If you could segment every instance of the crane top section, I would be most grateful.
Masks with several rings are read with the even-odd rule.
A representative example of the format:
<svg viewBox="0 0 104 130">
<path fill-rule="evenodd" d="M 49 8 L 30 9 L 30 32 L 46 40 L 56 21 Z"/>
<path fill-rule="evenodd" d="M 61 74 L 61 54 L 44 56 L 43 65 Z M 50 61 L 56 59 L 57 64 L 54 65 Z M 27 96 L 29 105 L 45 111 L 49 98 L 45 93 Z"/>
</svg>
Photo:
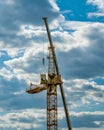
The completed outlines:
<svg viewBox="0 0 104 130">
<path fill-rule="evenodd" d="M 61 78 L 61 74 L 60 76 L 59 71 L 57 61 L 55 52 L 51 36 L 47 20 L 47 17 L 44 17 L 43 19 L 45 23 L 48 37 L 50 45 L 48 48 L 49 52 L 48 59 L 48 73 L 46 77 L 46 74 L 41 74 L 40 77 L 40 84 L 38 85 L 30 84 L 30 90 L 29 88 L 26 92 L 30 93 L 31 94 L 40 92 L 44 90 L 48 89 L 49 86 L 52 85 L 56 86 L 62 84 Z"/>
<path fill-rule="evenodd" d="M 43 17 L 42 20 L 43 18 L 46 28 L 48 37 L 50 45 L 50 46 L 52 53 L 53 60 L 55 67 L 57 75 L 61 75 L 60 74 L 59 70 L 56 56 L 53 44 L 50 32 L 50 29 L 49 29 L 47 17 Z"/>
<path fill-rule="evenodd" d="M 50 45 L 50 47 L 54 48 L 53 47 L 53 44 L 50 32 L 50 29 L 49 29 L 47 17 L 43 17 L 42 19 L 44 20 L 46 27 L 48 37 Z"/>
</svg>

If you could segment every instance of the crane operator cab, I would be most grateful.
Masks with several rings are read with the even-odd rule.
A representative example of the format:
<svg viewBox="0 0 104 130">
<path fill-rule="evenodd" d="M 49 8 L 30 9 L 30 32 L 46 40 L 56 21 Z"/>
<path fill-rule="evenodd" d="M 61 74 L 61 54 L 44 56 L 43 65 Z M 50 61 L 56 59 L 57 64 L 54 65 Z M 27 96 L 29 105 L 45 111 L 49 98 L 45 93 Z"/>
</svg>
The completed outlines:
<svg viewBox="0 0 104 130">
<path fill-rule="evenodd" d="M 58 85 L 63 83 L 61 79 L 61 75 L 59 75 L 53 74 L 55 75 L 48 74 L 48 84 L 51 84 Z"/>
<path fill-rule="evenodd" d="M 40 84 L 53 84 L 58 85 L 63 83 L 61 80 L 61 75 L 59 75 L 59 76 L 55 74 L 51 75 L 52 74 L 48 74 L 48 79 L 47 81 L 46 74 L 41 74 L 40 77 Z"/>
<path fill-rule="evenodd" d="M 40 84 L 46 84 L 47 83 L 46 74 L 41 74 L 40 77 Z"/>
</svg>

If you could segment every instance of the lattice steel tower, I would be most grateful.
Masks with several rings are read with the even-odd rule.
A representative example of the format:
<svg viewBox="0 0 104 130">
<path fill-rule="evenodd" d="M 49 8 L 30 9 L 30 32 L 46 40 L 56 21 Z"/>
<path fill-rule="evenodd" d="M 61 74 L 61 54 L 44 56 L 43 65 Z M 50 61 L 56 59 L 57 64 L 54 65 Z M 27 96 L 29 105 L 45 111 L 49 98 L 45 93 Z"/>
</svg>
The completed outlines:
<svg viewBox="0 0 104 130">
<path fill-rule="evenodd" d="M 49 53 L 48 62 L 49 60 L 48 69 L 48 82 L 47 97 L 47 130 L 57 130 L 57 82 L 55 82 L 56 74 L 55 67 L 52 54 L 52 49 L 51 47 L 47 48 L 49 49 Z"/>
</svg>

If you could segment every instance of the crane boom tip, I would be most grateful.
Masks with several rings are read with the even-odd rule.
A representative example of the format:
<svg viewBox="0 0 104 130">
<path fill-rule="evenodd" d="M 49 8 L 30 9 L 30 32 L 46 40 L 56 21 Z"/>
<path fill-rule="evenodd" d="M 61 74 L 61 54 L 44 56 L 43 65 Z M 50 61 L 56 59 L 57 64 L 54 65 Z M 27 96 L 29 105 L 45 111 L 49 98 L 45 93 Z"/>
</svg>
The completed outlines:
<svg viewBox="0 0 104 130">
<path fill-rule="evenodd" d="M 48 18 L 46 17 L 42 17 L 43 20 L 46 20 Z"/>
</svg>

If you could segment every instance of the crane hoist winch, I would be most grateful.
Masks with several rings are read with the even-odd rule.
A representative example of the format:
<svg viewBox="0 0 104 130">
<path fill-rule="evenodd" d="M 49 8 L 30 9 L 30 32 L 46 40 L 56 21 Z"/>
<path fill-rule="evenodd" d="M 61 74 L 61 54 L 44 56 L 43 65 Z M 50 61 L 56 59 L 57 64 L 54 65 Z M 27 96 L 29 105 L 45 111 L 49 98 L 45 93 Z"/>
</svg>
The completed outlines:
<svg viewBox="0 0 104 130">
<path fill-rule="evenodd" d="M 58 130 L 58 125 L 57 108 L 57 86 L 61 87 L 60 88 L 61 95 L 63 103 L 65 113 L 68 129 L 68 130 L 72 130 L 69 114 L 68 109 L 66 102 L 63 86 L 63 84 L 61 76 L 59 70 L 56 56 L 55 51 L 52 40 L 48 24 L 47 17 L 43 17 L 44 22 L 46 27 L 48 37 L 50 45 L 48 48 L 49 52 L 48 57 L 48 72 L 47 76 L 46 74 L 41 74 L 40 77 L 40 85 L 37 85 L 30 83 L 30 88 L 26 90 L 27 93 L 32 94 L 38 93 L 45 90 L 47 91 L 47 130 Z"/>
</svg>

